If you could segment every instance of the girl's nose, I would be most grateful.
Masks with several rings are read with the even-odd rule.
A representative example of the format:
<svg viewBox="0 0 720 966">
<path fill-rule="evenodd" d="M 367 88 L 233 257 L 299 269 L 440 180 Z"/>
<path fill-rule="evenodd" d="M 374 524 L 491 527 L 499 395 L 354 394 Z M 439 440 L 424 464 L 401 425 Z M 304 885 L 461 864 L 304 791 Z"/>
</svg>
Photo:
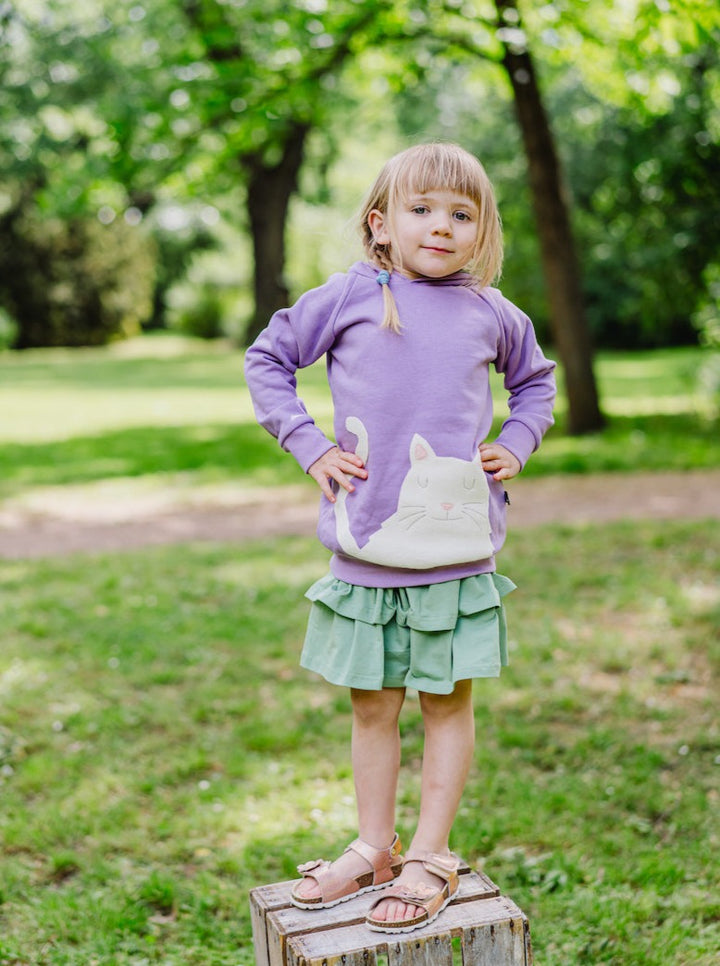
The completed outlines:
<svg viewBox="0 0 720 966">
<path fill-rule="evenodd" d="M 452 232 L 452 228 L 451 219 L 445 215 L 438 215 L 433 228 L 433 233 L 445 235 L 450 235 Z"/>
</svg>

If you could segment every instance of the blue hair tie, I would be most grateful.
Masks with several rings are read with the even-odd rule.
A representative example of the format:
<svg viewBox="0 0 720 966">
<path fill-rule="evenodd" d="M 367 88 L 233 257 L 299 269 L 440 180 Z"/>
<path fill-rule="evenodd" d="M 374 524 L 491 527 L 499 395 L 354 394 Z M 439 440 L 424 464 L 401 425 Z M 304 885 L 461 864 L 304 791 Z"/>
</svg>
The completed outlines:
<svg viewBox="0 0 720 966">
<path fill-rule="evenodd" d="M 389 284 L 390 278 L 390 273 L 386 270 L 381 270 L 377 276 L 376 281 L 380 286 Z"/>
</svg>

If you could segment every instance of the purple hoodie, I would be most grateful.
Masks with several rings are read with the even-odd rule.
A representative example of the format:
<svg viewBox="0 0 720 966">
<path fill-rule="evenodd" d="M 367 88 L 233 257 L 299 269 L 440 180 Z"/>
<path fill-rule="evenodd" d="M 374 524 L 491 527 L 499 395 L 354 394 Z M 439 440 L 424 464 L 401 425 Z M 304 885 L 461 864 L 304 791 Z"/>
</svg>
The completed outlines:
<svg viewBox="0 0 720 966">
<path fill-rule="evenodd" d="M 245 372 L 258 420 L 306 470 L 334 444 L 317 427 L 296 392 L 295 372 L 327 354 L 327 369 L 334 407 L 334 429 L 338 446 L 366 458 L 367 480 L 354 479 L 355 491 L 349 495 L 340 487 L 335 505 L 321 495 L 318 537 L 333 553 L 330 571 L 345 582 L 372 587 L 425 585 L 495 570 L 494 556 L 505 539 L 505 488 L 479 467 L 478 446 L 487 439 L 493 416 L 489 377 L 490 363 L 503 374 L 510 413 L 496 439 L 524 464 L 551 424 L 555 394 L 554 363 L 546 359 L 538 346 L 530 320 L 495 288 L 478 290 L 465 272 L 438 279 L 410 279 L 393 272 L 390 285 L 403 327 L 400 335 L 382 327 L 383 296 L 376 267 L 360 262 L 302 296 L 292 308 L 277 312 L 246 354 Z"/>
</svg>

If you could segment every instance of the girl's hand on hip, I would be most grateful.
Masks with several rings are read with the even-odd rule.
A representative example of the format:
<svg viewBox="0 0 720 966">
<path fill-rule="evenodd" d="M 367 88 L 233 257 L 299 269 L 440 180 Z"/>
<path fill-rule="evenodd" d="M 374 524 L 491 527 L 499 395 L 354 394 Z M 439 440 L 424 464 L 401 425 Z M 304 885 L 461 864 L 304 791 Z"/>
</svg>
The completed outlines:
<svg viewBox="0 0 720 966">
<path fill-rule="evenodd" d="M 493 475 L 493 479 L 499 481 L 513 478 L 521 472 L 521 465 L 518 459 L 502 445 L 495 443 L 489 444 L 480 444 L 479 449 L 483 469 Z"/>
<path fill-rule="evenodd" d="M 309 467 L 307 472 L 318 484 L 324 494 L 330 502 L 334 503 L 336 498 L 329 481 L 333 480 L 349 492 L 353 492 L 355 488 L 348 477 L 367 478 L 368 474 L 364 467 L 363 461 L 355 453 L 342 451 L 337 446 L 328 451 Z"/>
</svg>

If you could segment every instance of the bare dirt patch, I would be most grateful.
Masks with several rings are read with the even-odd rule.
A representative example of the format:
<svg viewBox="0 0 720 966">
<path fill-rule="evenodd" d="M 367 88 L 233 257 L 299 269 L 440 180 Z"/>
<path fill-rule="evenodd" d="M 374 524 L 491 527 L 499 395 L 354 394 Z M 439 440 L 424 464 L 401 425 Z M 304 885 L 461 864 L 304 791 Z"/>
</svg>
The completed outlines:
<svg viewBox="0 0 720 966">
<path fill-rule="evenodd" d="M 158 490 L 150 493 L 132 489 L 120 498 L 111 486 L 99 485 L 88 499 L 86 490 L 58 489 L 25 501 L 8 502 L 0 508 L 0 558 L 17 559 L 85 552 L 130 550 L 146 546 L 196 541 L 240 542 L 282 535 L 307 535 L 314 534 L 319 497 L 313 489 L 303 486 L 251 491 L 239 487 L 208 488 L 177 494 L 170 490 Z M 679 473 L 607 474 L 518 479 L 507 486 L 510 494 L 509 524 L 513 529 L 560 521 L 569 525 L 589 525 L 623 519 L 720 518 L 720 470 Z"/>
</svg>

